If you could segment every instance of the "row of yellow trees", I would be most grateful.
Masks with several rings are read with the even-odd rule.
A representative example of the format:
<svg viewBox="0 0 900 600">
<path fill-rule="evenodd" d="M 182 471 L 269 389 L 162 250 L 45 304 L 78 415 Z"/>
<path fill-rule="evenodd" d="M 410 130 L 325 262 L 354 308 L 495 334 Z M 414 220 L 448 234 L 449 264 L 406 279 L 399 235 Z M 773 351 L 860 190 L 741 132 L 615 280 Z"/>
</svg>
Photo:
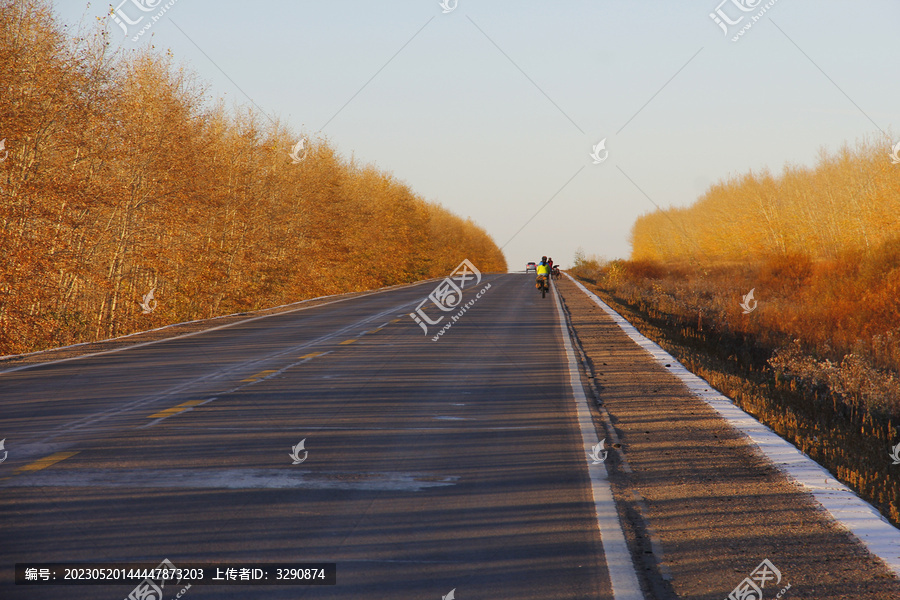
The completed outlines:
<svg viewBox="0 0 900 600">
<path fill-rule="evenodd" d="M 886 241 L 900 236 L 900 165 L 892 164 L 890 139 L 881 135 L 858 142 L 854 148 L 846 146 L 836 153 L 821 152 L 817 164 L 811 168 L 787 166 L 779 177 L 766 171 L 736 176 L 713 186 L 689 208 L 675 208 L 644 215 L 635 222 L 631 234 L 632 260 L 697 261 L 737 261 L 775 255 L 805 254 L 815 258 L 835 258 L 849 251 L 870 252 Z"/>
<path fill-rule="evenodd" d="M 505 257 L 483 229 L 420 197 L 388 173 L 340 158 L 326 139 L 310 140 L 303 160 L 295 163 L 288 154 L 300 136 L 245 109 L 230 113 L 168 57 L 151 52 L 111 53 L 104 33 L 69 38 L 54 17 L 49 0 L 0 0 L 0 137 L 5 146 L 0 157 L 0 355 L 113 336 L 161 324 L 280 304 L 325 294 L 359 290 L 444 275 L 466 257 L 484 271 L 506 271 Z M 151 315 L 144 315 L 138 301 L 153 288 L 159 305 Z"/>
<path fill-rule="evenodd" d="M 579 254 L 576 273 L 597 283 L 606 298 L 651 332 L 692 369 L 786 439 L 813 457 L 895 523 L 900 523 L 900 474 L 890 466 L 888 452 L 898 441 L 900 409 L 900 167 L 892 161 L 892 143 L 880 135 L 830 154 L 823 151 L 813 168 L 786 167 L 780 175 L 751 172 L 714 185 L 690 207 L 659 211 L 639 217 L 632 229 L 632 260 L 603 264 Z M 753 301 L 745 300 L 750 289 L 756 294 Z"/>
</svg>

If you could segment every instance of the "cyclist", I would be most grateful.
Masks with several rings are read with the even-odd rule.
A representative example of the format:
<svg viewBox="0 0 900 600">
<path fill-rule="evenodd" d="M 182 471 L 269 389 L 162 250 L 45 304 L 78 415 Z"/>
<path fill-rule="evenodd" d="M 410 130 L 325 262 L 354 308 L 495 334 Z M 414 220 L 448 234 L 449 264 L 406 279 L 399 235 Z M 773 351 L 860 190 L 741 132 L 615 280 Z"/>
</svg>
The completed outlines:
<svg viewBox="0 0 900 600">
<path fill-rule="evenodd" d="M 541 286 L 541 278 L 546 278 L 549 287 L 549 280 L 550 268 L 548 264 L 548 260 L 546 256 L 543 256 L 540 263 L 538 263 L 536 270 L 537 275 L 536 282 L 539 289 Z"/>
</svg>

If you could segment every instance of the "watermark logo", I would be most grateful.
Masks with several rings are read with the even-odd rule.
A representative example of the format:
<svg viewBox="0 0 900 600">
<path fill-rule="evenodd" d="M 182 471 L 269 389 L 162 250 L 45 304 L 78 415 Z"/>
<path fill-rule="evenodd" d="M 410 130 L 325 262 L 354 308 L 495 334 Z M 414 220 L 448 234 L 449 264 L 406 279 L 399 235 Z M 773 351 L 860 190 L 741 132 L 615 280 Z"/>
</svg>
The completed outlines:
<svg viewBox="0 0 900 600">
<path fill-rule="evenodd" d="M 453 588 L 447 595 L 442 596 L 442 600 L 455 600 L 455 589 L 457 588 Z"/>
<path fill-rule="evenodd" d="M 597 444 L 592 447 L 592 451 L 589 456 L 593 461 L 594 465 L 602 463 L 605 461 L 608 455 L 608 451 L 604 449 L 605 438 Z"/>
<path fill-rule="evenodd" d="M 5 147 L 6 139 L 5 137 L 4 139 L 0 140 L 0 152 L 2 152 L 2 157 L 0 157 L 0 162 L 2 162 L 6 160 L 8 156 L 8 152 Z"/>
<path fill-rule="evenodd" d="M 892 152 L 890 155 L 892 164 L 900 164 L 900 140 L 892 148 Z M 0 142 L 0 149 L 2 149 L 2 142 Z"/>
<path fill-rule="evenodd" d="M 152 288 L 143 298 L 143 302 L 139 303 L 143 310 L 143 314 L 150 314 L 154 311 L 158 304 L 154 296 L 155 288 Z"/>
<path fill-rule="evenodd" d="M 590 155 L 593 160 L 593 164 L 599 164 L 605 161 L 608 157 L 609 153 L 606 149 L 605 144 L 607 138 L 605 138 L 597 144 L 592 147 L 594 149 Z M 602 158 L 600 154 L 601 150 L 603 153 Z"/>
<path fill-rule="evenodd" d="M 163 590 L 167 581 L 173 581 L 178 571 L 179 571 L 171 561 L 165 559 L 153 570 L 148 569 L 149 576 L 136 586 L 128 595 L 125 600 L 162 600 L 163 596 Z M 190 584 L 177 595 L 179 598 L 186 590 L 190 588 Z M 181 580 L 181 576 L 174 582 L 177 586 Z"/>
<path fill-rule="evenodd" d="M 762 0 L 756 0 L 755 3 L 750 0 L 723 0 L 716 8 L 714 12 L 709 14 L 710 18 L 723 30 L 724 36 L 729 34 L 728 26 L 738 25 L 745 17 L 740 15 L 736 20 L 732 20 L 728 14 L 722 9 L 723 5 L 730 3 L 734 5 L 737 9 L 743 12 L 750 12 L 754 10 Z"/>
<path fill-rule="evenodd" d="M 779 569 L 777 569 L 771 561 L 765 559 L 754 570 L 749 577 L 746 578 L 731 592 L 726 600 L 762 600 L 763 596 L 763 590 L 769 582 L 774 582 L 774 585 L 779 585 L 782 579 L 782 575 Z M 790 589 L 791 585 L 789 584 L 777 594 L 774 598 L 781 598 L 786 591 Z"/>
<path fill-rule="evenodd" d="M 764 0 L 722 0 L 708 16 L 722 29 L 725 36 L 735 33 L 730 41 L 736 42 L 778 1 L 770 0 L 757 11 Z M 727 5 L 733 6 L 727 11 L 722 7 Z M 732 28 L 740 26 L 736 33 Z M 747 14 L 756 11 L 753 15 Z"/>
<path fill-rule="evenodd" d="M 482 278 L 481 272 L 467 259 L 456 267 L 449 277 L 445 278 L 416 308 L 415 312 L 408 314 L 423 330 L 428 336 L 428 325 L 438 325 L 446 315 L 433 319 L 428 316 L 423 307 L 429 301 L 442 312 L 451 312 L 459 310 L 456 314 L 450 316 L 450 321 L 446 323 L 432 340 L 436 341 L 491 287 L 489 283 L 476 294 L 475 298 L 462 305 L 463 291 L 467 285 L 479 285 Z M 468 283 L 474 279 L 474 284 Z"/>
<path fill-rule="evenodd" d="M 445 316 L 433 320 L 428 317 L 422 308 L 425 303 L 431 300 L 433 304 L 443 312 L 453 311 L 461 302 L 464 288 L 467 282 L 474 276 L 476 286 L 481 280 L 481 273 L 467 258 L 446 278 L 437 286 L 427 298 L 420 302 L 414 313 L 409 313 L 410 317 L 423 328 L 427 336 L 428 330 L 426 323 L 430 325 L 437 325 Z"/>
<path fill-rule="evenodd" d="M 758 305 L 758 301 L 755 300 L 754 297 L 755 288 L 752 288 L 749 293 L 743 296 L 743 301 L 740 305 L 743 309 L 743 314 L 748 314 L 752 312 L 756 309 Z"/>
<path fill-rule="evenodd" d="M 305 145 L 307 140 L 303 136 L 293 147 L 289 155 L 292 160 L 292 164 L 298 164 L 306 158 L 308 154 L 308 149 Z"/>
<path fill-rule="evenodd" d="M 0 440 L 0 450 L 3 450 L 3 456 L 1 460 L 0 458 L 0 463 L 3 463 L 6 459 L 8 455 L 8 451 L 5 450 L 5 438 L 2 440 Z M 897 446 L 900 447 L 900 445 Z"/>
<path fill-rule="evenodd" d="M 169 0 L 161 7 L 163 0 L 124 0 L 116 7 L 111 9 L 110 16 L 115 23 L 122 29 L 126 36 L 131 35 L 128 27 L 141 26 L 131 40 L 136 41 L 157 22 L 161 19 L 164 14 L 174 5 L 177 0 Z M 143 20 L 149 17 L 148 21 L 142 25 Z M 154 10 L 156 14 L 150 15 Z"/>
<path fill-rule="evenodd" d="M 121 27 L 125 35 L 129 34 L 128 25 L 139 25 L 143 20 L 145 15 L 141 15 L 136 20 L 132 20 L 122 7 L 127 4 L 134 6 L 140 11 L 145 13 L 152 12 L 162 0 L 123 0 L 119 5 L 111 10 L 110 15 L 114 22 Z M 136 15 L 141 13 L 132 13 Z"/>
<path fill-rule="evenodd" d="M 292 447 L 292 452 L 289 456 L 293 459 L 293 465 L 300 464 L 306 460 L 308 456 L 308 451 L 305 450 L 305 443 L 306 437 L 302 441 L 295 446 Z M 299 453 L 303 450 L 303 456 L 304 457 L 300 458 Z"/>
<path fill-rule="evenodd" d="M 892 453 L 889 454 L 893 460 L 893 465 L 900 464 L 900 443 L 892 448 Z M 2 442 L 0 442 L 0 448 L 2 448 Z"/>
<path fill-rule="evenodd" d="M 439 4 L 443 10 L 441 11 L 445 14 L 449 13 L 456 9 L 458 5 L 458 0 L 441 0 Z"/>
</svg>

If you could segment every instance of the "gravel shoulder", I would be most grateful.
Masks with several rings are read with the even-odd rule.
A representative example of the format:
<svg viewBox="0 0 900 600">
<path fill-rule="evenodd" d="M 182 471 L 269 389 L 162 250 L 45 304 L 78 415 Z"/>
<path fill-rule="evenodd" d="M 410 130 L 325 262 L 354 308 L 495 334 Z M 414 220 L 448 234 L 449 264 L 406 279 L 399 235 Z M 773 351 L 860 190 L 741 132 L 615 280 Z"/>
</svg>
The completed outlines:
<svg viewBox="0 0 900 600">
<path fill-rule="evenodd" d="M 608 441 L 618 436 L 622 448 L 612 448 L 607 463 L 630 541 L 645 554 L 654 553 L 638 566 L 655 598 L 724 599 L 766 558 L 781 571 L 782 580 L 765 586 L 763 598 L 774 598 L 789 585 L 780 598 L 822 600 L 897 600 L 900 596 L 900 582 L 850 534 L 833 521 L 808 495 L 795 486 L 739 433 L 722 420 L 705 402 L 691 395 L 680 381 L 657 364 L 602 311 L 568 280 L 557 281 L 573 326 L 593 373 L 588 374 L 615 431 L 607 431 Z"/>
</svg>

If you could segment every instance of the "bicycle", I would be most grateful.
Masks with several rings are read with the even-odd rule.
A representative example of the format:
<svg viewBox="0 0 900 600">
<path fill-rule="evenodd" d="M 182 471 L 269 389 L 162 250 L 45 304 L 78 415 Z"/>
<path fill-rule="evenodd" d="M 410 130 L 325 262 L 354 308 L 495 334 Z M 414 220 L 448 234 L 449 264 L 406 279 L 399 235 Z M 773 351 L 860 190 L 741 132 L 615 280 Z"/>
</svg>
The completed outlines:
<svg viewBox="0 0 900 600">
<path fill-rule="evenodd" d="M 548 275 L 542 274 L 537 277 L 536 282 L 536 288 L 541 291 L 542 298 L 546 298 L 546 294 L 550 288 L 549 279 Z"/>
</svg>

